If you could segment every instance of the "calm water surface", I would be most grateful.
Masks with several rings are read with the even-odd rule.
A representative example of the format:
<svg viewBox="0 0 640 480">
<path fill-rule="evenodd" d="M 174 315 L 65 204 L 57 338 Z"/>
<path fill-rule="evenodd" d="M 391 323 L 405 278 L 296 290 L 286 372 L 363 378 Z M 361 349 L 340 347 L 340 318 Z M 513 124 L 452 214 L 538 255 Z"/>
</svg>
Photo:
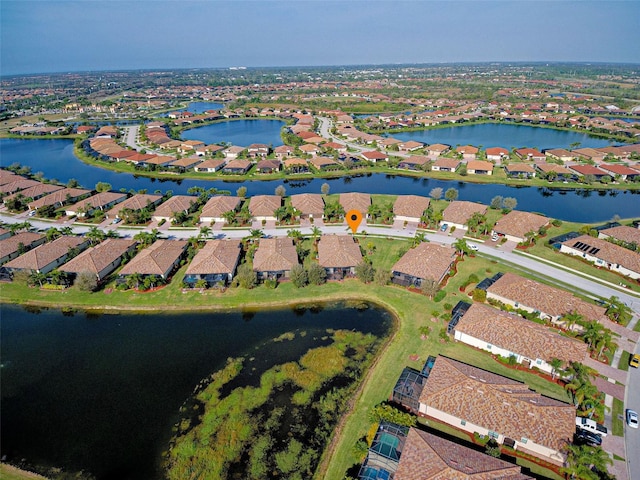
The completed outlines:
<svg viewBox="0 0 640 480">
<path fill-rule="evenodd" d="M 276 147 L 282 145 L 283 143 L 280 133 L 281 129 L 285 122 L 277 120 L 263 120 L 240 120 L 226 121 L 186 130 L 182 132 L 182 138 L 186 140 L 199 140 L 208 144 L 225 142 L 244 147 L 254 143 L 260 143 Z"/>
<path fill-rule="evenodd" d="M 497 195 L 516 198 L 519 210 L 539 212 L 554 218 L 571 221 L 589 223 L 609 220 L 616 214 L 623 218 L 640 217 L 640 195 L 631 191 L 555 190 L 533 187 L 513 187 L 502 185 L 478 184 L 422 178 L 415 178 L 377 174 L 331 179 L 316 179 L 288 182 L 283 180 L 234 182 L 190 180 L 160 180 L 114 172 L 85 164 L 73 155 L 73 141 L 64 139 L 40 139 L 36 140 L 18 139 L 0 139 L 0 163 L 5 166 L 16 162 L 31 167 L 33 172 L 42 171 L 46 178 L 58 180 L 65 183 L 73 177 L 89 189 L 101 181 L 110 183 L 114 190 L 146 189 L 150 192 L 171 190 L 176 194 L 186 194 L 188 189 L 193 186 L 212 187 L 233 192 L 243 185 L 247 187 L 249 195 L 273 194 L 277 186 L 284 184 L 287 194 L 304 193 L 320 193 L 322 184 L 329 183 L 331 194 L 355 191 L 379 194 L 406 194 L 427 195 L 435 187 L 459 189 L 459 199 L 489 204 L 492 198 Z"/>
<path fill-rule="evenodd" d="M 59 466 L 71 471 L 87 470 L 100 479 L 159 479 L 158 467 L 162 451 L 166 448 L 181 405 L 192 393 L 199 381 L 222 367 L 229 357 L 246 356 L 247 383 L 256 382 L 262 372 L 274 365 L 297 359 L 310 348 L 325 344 L 326 329 L 353 329 L 381 336 L 388 334 L 393 321 L 387 312 L 372 306 L 363 311 L 341 303 L 300 310 L 273 310 L 253 313 L 123 314 L 89 315 L 81 312 L 69 317 L 56 310 L 28 311 L 16 306 L 1 305 L 1 413 L 2 417 L 1 454 L 12 460 L 26 459 L 32 464 Z M 271 340 L 286 332 L 298 332 L 294 340 L 275 343 Z"/>
</svg>

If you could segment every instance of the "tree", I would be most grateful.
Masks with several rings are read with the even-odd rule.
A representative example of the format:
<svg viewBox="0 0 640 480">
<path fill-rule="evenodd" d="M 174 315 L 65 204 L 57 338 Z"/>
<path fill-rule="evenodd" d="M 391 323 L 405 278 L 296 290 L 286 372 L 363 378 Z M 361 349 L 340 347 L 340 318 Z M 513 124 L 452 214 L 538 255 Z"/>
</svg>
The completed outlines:
<svg viewBox="0 0 640 480">
<path fill-rule="evenodd" d="M 98 182 L 95 186 L 95 191 L 99 193 L 106 192 L 110 191 L 112 189 L 112 185 L 106 182 Z"/>
<path fill-rule="evenodd" d="M 454 188 L 450 188 L 446 190 L 445 195 L 445 199 L 449 201 L 453 201 L 457 199 L 458 197 L 458 190 Z"/>
<path fill-rule="evenodd" d="M 47 242 L 50 242 L 58 238 L 62 235 L 60 231 L 55 227 L 50 227 L 46 232 L 45 234 Z"/>
<path fill-rule="evenodd" d="M 314 240 L 314 243 L 318 243 L 317 242 L 319 238 L 322 234 L 322 230 L 318 227 L 317 226 L 313 226 L 311 229 L 311 235 Z"/>
<path fill-rule="evenodd" d="M 443 193 L 443 189 L 441 187 L 438 187 L 434 188 L 430 191 L 429 196 L 434 200 L 440 200 L 442 197 Z"/>
<path fill-rule="evenodd" d="M 239 287 L 247 289 L 253 289 L 257 283 L 257 274 L 253 271 L 252 267 L 248 263 L 244 263 L 238 267 L 235 280 L 236 280 Z"/>
<path fill-rule="evenodd" d="M 205 238 L 203 239 L 209 238 L 212 234 L 212 229 L 208 226 L 202 226 L 200 229 L 198 236 L 198 238 Z"/>
<path fill-rule="evenodd" d="M 497 210 L 501 210 L 503 203 L 503 197 L 501 196 L 496 196 L 491 199 L 490 206 L 490 208 Z"/>
<path fill-rule="evenodd" d="M 290 275 L 290 280 L 297 288 L 301 288 L 307 285 L 308 280 L 307 273 L 303 266 L 298 264 L 299 265 L 295 265 L 291 268 Z"/>
<path fill-rule="evenodd" d="M 322 184 L 321 189 L 321 193 L 324 195 L 328 195 L 330 191 L 330 185 L 326 182 Z"/>
<path fill-rule="evenodd" d="M 599 480 L 600 476 L 592 470 L 593 466 L 597 470 L 606 471 L 608 465 L 613 463 L 608 454 L 598 447 L 592 447 L 585 445 L 581 445 L 567 444 L 566 449 L 567 456 L 566 465 L 560 470 L 569 478 L 584 480 Z"/>
<path fill-rule="evenodd" d="M 440 289 L 440 286 L 437 281 L 430 279 L 424 279 L 421 284 L 420 290 L 423 294 L 427 296 L 431 299 L 433 299 Z"/>
<path fill-rule="evenodd" d="M 287 237 L 291 238 L 293 239 L 295 244 L 299 243 L 302 238 L 302 233 L 300 230 L 296 229 L 291 229 L 287 231 Z"/>
<path fill-rule="evenodd" d="M 326 272 L 324 268 L 317 263 L 313 262 L 308 265 L 307 272 L 308 282 L 313 285 L 320 285 L 326 283 Z"/>
<path fill-rule="evenodd" d="M 377 269 L 374 276 L 374 281 L 377 285 L 384 286 L 388 284 L 391 278 L 391 272 L 388 270 Z"/>
<path fill-rule="evenodd" d="M 558 376 L 561 370 L 564 363 L 561 359 L 554 357 L 548 362 L 552 370 L 552 377 L 554 380 L 556 376 Z"/>
<path fill-rule="evenodd" d="M 286 194 L 286 190 L 284 186 L 282 185 L 278 185 L 275 190 L 275 195 L 282 197 L 284 197 Z"/>
<path fill-rule="evenodd" d="M 633 313 L 630 307 L 629 307 L 622 301 L 616 296 L 613 296 L 608 299 L 608 306 L 606 312 L 607 317 L 612 321 L 619 324 L 625 325 L 631 320 Z"/>
<path fill-rule="evenodd" d="M 356 276 L 361 282 L 365 283 L 369 283 L 374 280 L 375 270 L 372 265 L 367 262 L 362 262 L 355 266 L 355 272 Z"/>
<path fill-rule="evenodd" d="M 93 291 L 97 288 L 98 282 L 96 275 L 89 271 L 85 271 L 79 273 L 76 278 L 74 284 L 80 291 L 89 292 Z"/>
<path fill-rule="evenodd" d="M 91 245 L 95 246 L 96 245 L 105 239 L 105 233 L 97 228 L 96 226 L 91 226 L 89 230 L 85 235 L 86 238 L 90 240 Z"/>
<path fill-rule="evenodd" d="M 228 225 L 232 225 L 235 221 L 236 216 L 236 212 L 233 210 L 229 210 L 231 211 L 224 212 L 222 216 Z"/>
<path fill-rule="evenodd" d="M 237 189 L 236 193 L 238 197 L 245 198 L 247 193 L 247 187 L 243 186 L 242 186 Z"/>
<path fill-rule="evenodd" d="M 565 321 L 567 330 L 573 330 L 573 328 L 576 324 L 581 325 L 584 323 L 584 317 L 575 310 L 565 314 L 560 318 Z"/>
<path fill-rule="evenodd" d="M 426 241 L 426 234 L 423 232 L 417 232 L 413 238 L 412 241 L 412 248 Z"/>
<path fill-rule="evenodd" d="M 470 251 L 469 247 L 465 239 L 464 238 L 460 238 L 453 243 L 453 247 L 455 248 L 458 255 L 463 256 L 466 254 L 468 255 Z"/>
<path fill-rule="evenodd" d="M 30 276 L 30 283 L 35 284 L 33 285 L 38 284 L 42 289 L 44 282 L 45 282 L 47 278 L 46 274 L 43 273 L 39 271 L 33 271 Z"/>
<path fill-rule="evenodd" d="M 66 187 L 69 188 L 75 188 L 79 187 L 79 183 L 76 179 L 72 178 L 67 182 Z"/>
<path fill-rule="evenodd" d="M 510 210 L 511 210 L 515 209 L 517 205 L 517 201 L 515 198 L 511 197 L 505 197 L 502 203 L 504 208 Z"/>
</svg>

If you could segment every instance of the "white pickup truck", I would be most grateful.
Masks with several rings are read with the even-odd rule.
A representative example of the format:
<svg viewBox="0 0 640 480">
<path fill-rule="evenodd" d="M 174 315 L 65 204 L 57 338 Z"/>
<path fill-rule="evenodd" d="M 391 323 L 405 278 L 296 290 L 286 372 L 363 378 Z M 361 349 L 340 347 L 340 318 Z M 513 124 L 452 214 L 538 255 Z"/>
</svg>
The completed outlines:
<svg viewBox="0 0 640 480">
<path fill-rule="evenodd" d="M 594 420 L 583 417 L 576 417 L 576 424 L 578 428 L 597 434 L 603 437 L 607 436 L 608 432 L 607 428 L 604 426 L 595 422 Z"/>
</svg>

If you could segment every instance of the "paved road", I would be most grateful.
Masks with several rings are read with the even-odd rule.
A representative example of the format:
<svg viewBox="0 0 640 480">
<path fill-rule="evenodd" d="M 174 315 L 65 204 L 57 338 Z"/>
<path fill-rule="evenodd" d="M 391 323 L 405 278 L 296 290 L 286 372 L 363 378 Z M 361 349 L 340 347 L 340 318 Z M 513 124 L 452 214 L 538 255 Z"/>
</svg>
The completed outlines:
<svg viewBox="0 0 640 480">
<path fill-rule="evenodd" d="M 640 479 L 640 429 L 634 429 L 627 426 L 625 420 L 625 432 L 626 454 L 627 466 L 629 473 L 629 478 L 633 480 Z M 625 407 L 640 413 L 640 369 L 634 368 L 630 368 L 626 392 Z M 635 353 L 640 353 L 640 349 L 636 348 Z"/>
</svg>

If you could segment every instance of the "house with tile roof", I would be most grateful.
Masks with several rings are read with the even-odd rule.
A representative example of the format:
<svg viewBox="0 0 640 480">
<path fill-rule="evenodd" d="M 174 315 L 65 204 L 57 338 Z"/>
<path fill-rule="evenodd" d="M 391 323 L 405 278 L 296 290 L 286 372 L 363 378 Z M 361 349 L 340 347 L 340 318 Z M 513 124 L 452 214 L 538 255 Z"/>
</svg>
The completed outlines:
<svg viewBox="0 0 640 480">
<path fill-rule="evenodd" d="M 441 144 L 433 144 L 426 147 L 426 151 L 429 156 L 437 157 L 447 152 L 451 148 L 449 145 Z"/>
<path fill-rule="evenodd" d="M 509 150 L 502 147 L 490 147 L 485 150 L 487 160 L 492 161 L 500 161 L 504 159 L 509 157 Z"/>
<path fill-rule="evenodd" d="M 288 278 L 292 267 L 299 264 L 297 251 L 292 239 L 284 237 L 278 237 L 276 238 L 264 238 L 260 239 L 259 244 L 254 256 L 253 263 L 253 269 L 257 274 L 259 280 Z"/>
<path fill-rule="evenodd" d="M 188 157 L 181 158 L 174 161 L 168 166 L 169 168 L 183 172 L 194 169 L 197 165 L 203 162 L 202 158 L 195 156 L 190 156 Z"/>
<path fill-rule="evenodd" d="M 613 178 L 618 178 L 621 180 L 635 180 L 636 178 L 640 178 L 640 171 L 638 171 L 625 165 L 615 164 L 611 164 L 601 163 L 600 168 L 609 174 Z"/>
<path fill-rule="evenodd" d="M 358 210 L 363 216 L 363 218 L 368 218 L 368 210 L 372 203 L 371 200 L 371 195 L 367 193 L 349 192 L 351 193 L 343 193 L 339 195 L 339 202 L 346 213 L 352 210 Z"/>
<path fill-rule="evenodd" d="M 84 251 L 60 267 L 59 270 L 67 273 L 71 275 L 76 276 L 84 272 L 89 272 L 96 276 L 98 281 L 102 280 L 119 266 L 125 256 L 134 252 L 137 242 L 132 239 L 119 239 L 109 238 L 99 244 Z"/>
<path fill-rule="evenodd" d="M 565 149 L 558 148 L 556 149 L 547 149 L 544 153 L 546 158 L 554 160 L 558 160 L 563 162 L 563 163 L 576 160 L 579 156 Z"/>
<path fill-rule="evenodd" d="M 458 321 L 453 330 L 455 340 L 506 358 L 515 357 L 517 363 L 549 373 L 553 373 L 553 368 L 549 363 L 552 358 L 558 358 L 566 364 L 570 362 L 578 362 L 583 363 L 588 357 L 587 345 L 583 342 L 561 335 L 545 326 L 512 314 L 505 312 L 484 304 L 474 303 Z"/>
<path fill-rule="evenodd" d="M 225 159 L 211 158 L 196 165 L 193 169 L 197 172 L 204 172 L 211 173 L 216 172 L 222 169 L 227 163 Z"/>
<path fill-rule="evenodd" d="M 3 268 L 12 273 L 19 271 L 36 272 L 46 274 L 65 263 L 71 251 L 81 252 L 89 246 L 89 242 L 85 237 L 77 236 L 61 236 L 50 242 L 42 244 L 17 257 L 5 264 Z"/>
<path fill-rule="evenodd" d="M 571 171 L 581 177 L 588 175 L 594 176 L 597 181 L 606 175 L 609 175 L 609 173 L 596 167 L 592 165 L 575 164 L 568 167 Z"/>
<path fill-rule="evenodd" d="M 359 246 L 352 236 L 338 235 L 322 235 L 318 243 L 318 262 L 325 270 L 327 274 L 327 279 L 340 280 L 347 276 L 351 276 L 355 275 L 355 267 L 363 261 L 362 253 Z"/>
<path fill-rule="evenodd" d="M 477 147 L 470 145 L 466 145 L 464 146 L 460 146 L 456 147 L 456 152 L 462 155 L 463 160 L 476 160 L 479 150 Z"/>
<path fill-rule="evenodd" d="M 455 172 L 462 163 L 460 160 L 451 158 L 441 157 L 434 162 L 432 166 L 432 170 L 436 171 Z"/>
<path fill-rule="evenodd" d="M 288 158 L 284 160 L 284 168 L 287 172 L 292 173 L 305 173 L 309 172 L 309 165 L 307 160 L 301 158 L 295 157 L 293 158 Z"/>
<path fill-rule="evenodd" d="M 458 229 L 468 230 L 468 226 L 466 224 L 475 213 L 485 214 L 487 210 L 487 206 L 482 204 L 466 201 L 462 201 L 454 200 L 448 204 L 442 213 L 444 218 L 440 221 L 440 225 L 447 224 L 451 227 L 454 226 Z"/>
<path fill-rule="evenodd" d="M 256 167 L 256 172 L 266 174 L 272 173 L 280 171 L 282 165 L 280 160 L 274 159 L 264 159 L 257 162 Z"/>
<path fill-rule="evenodd" d="M 430 203 L 430 198 L 416 195 L 398 195 L 393 206 L 393 211 L 396 221 L 403 221 L 407 222 L 420 223 L 422 217 L 428 208 Z"/>
<path fill-rule="evenodd" d="M 341 168 L 339 163 L 331 157 L 321 156 L 315 156 L 310 159 L 309 163 L 315 167 L 319 171 L 329 171 L 338 170 Z"/>
<path fill-rule="evenodd" d="M 424 242 L 406 252 L 392 268 L 392 281 L 397 284 L 407 286 L 420 287 L 425 280 L 432 280 L 439 284 L 444 280 L 455 260 L 456 256 L 455 249 L 447 245 L 440 245 Z"/>
<path fill-rule="evenodd" d="M 425 166 L 429 164 L 430 160 L 427 156 L 421 155 L 411 155 L 413 156 L 403 157 L 399 162 L 397 168 L 411 170 L 415 171 L 422 170 Z"/>
<path fill-rule="evenodd" d="M 437 356 L 420 394 L 419 415 L 430 417 L 464 431 L 494 438 L 498 442 L 562 467 L 567 457 L 563 452 L 575 433 L 576 406 L 540 395 L 525 384 L 443 356 Z"/>
<path fill-rule="evenodd" d="M 0 240 L 0 265 L 1 265 L 17 257 L 30 249 L 38 246 L 44 243 L 46 239 L 45 236 L 34 232 L 20 232 Z"/>
<path fill-rule="evenodd" d="M 368 151 L 364 152 L 361 154 L 364 159 L 371 162 L 375 163 L 383 161 L 388 161 L 389 157 L 388 155 L 382 152 L 376 151 L 378 150 L 374 150 L 372 151 Z"/>
<path fill-rule="evenodd" d="M 318 194 L 295 194 L 290 196 L 291 206 L 299 212 L 301 218 L 315 218 L 320 219 L 324 218 L 324 208 L 325 204 L 323 195 Z"/>
<path fill-rule="evenodd" d="M 57 191 L 65 189 L 64 187 L 59 185 L 39 183 L 39 184 L 25 189 L 13 194 L 7 196 L 2 199 L 4 203 L 14 198 L 18 195 L 22 195 L 22 196 L 27 202 L 35 200 Z"/>
<path fill-rule="evenodd" d="M 214 196 L 209 199 L 202 209 L 200 216 L 200 223 L 211 224 L 212 222 L 224 224 L 225 221 L 224 214 L 230 211 L 237 212 L 240 208 L 242 201 L 241 197 L 233 196 L 226 196 L 223 195 L 219 196 Z"/>
<path fill-rule="evenodd" d="M 253 165 L 250 161 L 242 159 L 235 159 L 230 161 L 222 168 L 222 172 L 228 174 L 236 174 L 234 175 L 242 174 L 246 174 L 250 170 Z"/>
<path fill-rule="evenodd" d="M 179 264 L 187 248 L 188 244 L 187 240 L 156 240 L 153 244 L 142 250 L 129 262 L 122 268 L 118 274 L 119 279 L 125 281 L 128 276 L 136 273 L 145 276 L 155 275 L 167 280 Z"/>
<path fill-rule="evenodd" d="M 34 180 L 28 179 L 18 176 L 10 182 L 0 185 L 0 196 L 8 195 L 36 186 L 40 184 L 40 182 Z"/>
<path fill-rule="evenodd" d="M 546 226 L 550 223 L 550 219 L 541 215 L 522 211 L 512 210 L 497 221 L 492 231 L 492 233 L 505 237 L 509 240 L 518 243 L 524 242 L 529 232 L 534 232 L 536 235 L 540 228 Z"/>
<path fill-rule="evenodd" d="M 568 179 L 576 176 L 570 170 L 563 166 L 551 163 L 536 163 L 535 167 L 541 174 L 546 175 L 553 171 L 556 177 L 563 177 Z"/>
<path fill-rule="evenodd" d="M 91 192 L 90 190 L 75 188 L 63 188 L 63 189 L 55 191 L 28 203 L 29 210 L 36 210 L 41 207 L 51 205 L 55 208 L 59 208 L 68 203 L 75 202 L 84 197 L 89 196 Z"/>
<path fill-rule="evenodd" d="M 598 231 L 598 238 L 615 240 L 631 246 L 631 245 L 640 246 L 640 229 L 627 226 L 622 225 Z"/>
<path fill-rule="evenodd" d="M 554 323 L 562 323 L 562 317 L 567 314 L 575 312 L 581 315 L 587 320 L 602 321 L 605 317 L 605 308 L 589 303 L 574 296 L 569 292 L 511 273 L 506 273 L 486 289 L 488 301 L 492 299 L 515 308 L 537 313 L 541 319 L 547 319 Z"/>
<path fill-rule="evenodd" d="M 513 178 L 534 178 L 536 175 L 536 170 L 530 165 L 522 163 L 510 163 L 512 164 L 505 165 L 504 168 L 507 176 Z"/>
<path fill-rule="evenodd" d="M 276 221 L 275 211 L 282 206 L 282 197 L 275 195 L 258 195 L 250 198 L 248 207 L 251 214 L 254 219 L 260 221 L 264 220 L 269 221 Z"/>
<path fill-rule="evenodd" d="M 541 161 L 545 161 L 547 157 L 543 153 L 536 149 L 530 148 L 521 148 L 515 150 L 515 155 L 519 157 L 522 160 L 534 161 L 535 162 Z"/>
<path fill-rule="evenodd" d="M 106 218 L 120 218 L 122 210 L 140 211 L 144 209 L 153 210 L 163 199 L 162 195 L 152 194 L 134 194 L 134 195 L 119 203 L 114 207 L 106 212 Z"/>
<path fill-rule="evenodd" d="M 162 220 L 169 221 L 173 220 L 176 213 L 181 212 L 188 214 L 198 201 L 197 197 L 189 195 L 173 195 L 168 199 L 157 207 L 153 213 L 152 218 L 154 221 L 158 222 Z"/>
<path fill-rule="evenodd" d="M 238 157 L 239 155 L 247 150 L 246 147 L 238 146 L 234 145 L 226 149 L 224 152 L 225 157 L 228 158 L 234 159 Z"/>
<path fill-rule="evenodd" d="M 635 280 L 640 279 L 640 253 L 636 252 L 602 239 L 592 237 L 588 235 L 583 235 L 566 241 L 561 244 L 560 252 L 579 257 L 599 267 L 603 267 Z"/>
<path fill-rule="evenodd" d="M 123 193 L 109 192 L 101 192 L 92 196 L 85 198 L 74 204 L 65 207 L 65 212 L 67 216 L 74 216 L 83 217 L 97 209 L 104 211 L 110 209 L 115 205 L 127 199 L 127 194 Z"/>
<path fill-rule="evenodd" d="M 483 175 L 492 175 L 494 165 L 491 162 L 479 160 L 469 160 L 466 166 L 468 174 Z"/>
<path fill-rule="evenodd" d="M 405 480 L 438 480 L 445 479 L 468 480 L 533 480 L 533 477 L 522 474 L 519 466 L 513 464 L 423 430 L 413 427 L 405 427 L 382 421 L 379 426 L 367 456 L 358 474 L 358 480 L 378 480 L 382 479 Z"/>
<path fill-rule="evenodd" d="M 204 247 L 198 250 L 187 268 L 183 281 L 192 287 L 200 280 L 205 280 L 208 286 L 224 285 L 228 285 L 234 276 L 240 259 L 241 251 L 241 243 L 237 240 L 213 240 L 206 241 Z"/>
</svg>

